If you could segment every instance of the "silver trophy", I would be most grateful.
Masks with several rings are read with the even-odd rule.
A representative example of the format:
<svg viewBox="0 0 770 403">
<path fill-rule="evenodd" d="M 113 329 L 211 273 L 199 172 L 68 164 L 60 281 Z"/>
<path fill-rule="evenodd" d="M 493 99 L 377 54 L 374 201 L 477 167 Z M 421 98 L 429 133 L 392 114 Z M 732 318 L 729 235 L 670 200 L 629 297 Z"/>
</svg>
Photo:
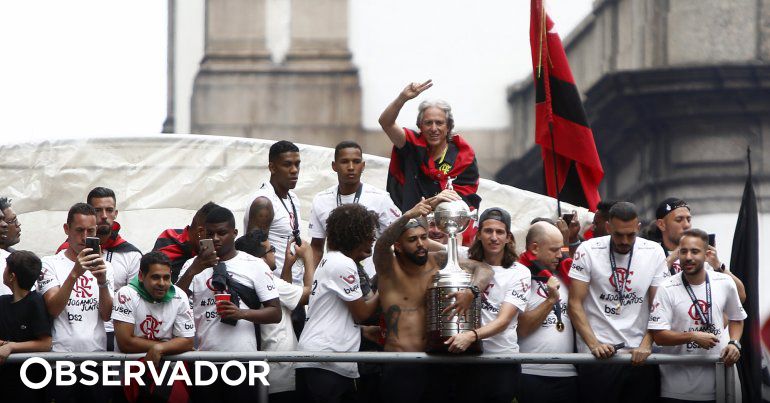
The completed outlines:
<svg viewBox="0 0 770 403">
<path fill-rule="evenodd" d="M 480 305 L 479 298 L 475 299 L 470 309 L 465 316 L 456 316 L 450 319 L 451 313 L 441 314 L 444 309 L 454 303 L 454 298 L 448 299 L 448 295 L 471 286 L 471 275 L 460 268 L 458 256 L 458 244 L 457 235 L 466 230 L 472 220 L 477 218 L 477 212 L 471 212 L 467 204 L 461 200 L 456 200 L 451 202 L 443 202 L 436 206 L 433 213 L 428 215 L 428 219 L 433 221 L 437 228 L 448 235 L 446 265 L 435 275 L 426 295 L 427 352 L 447 352 L 448 346 L 443 343 L 449 338 L 462 332 L 478 328 L 480 324 Z M 466 353 L 481 353 L 481 341 L 477 341 L 466 349 Z M 452 189 L 450 179 L 447 188 Z"/>
</svg>

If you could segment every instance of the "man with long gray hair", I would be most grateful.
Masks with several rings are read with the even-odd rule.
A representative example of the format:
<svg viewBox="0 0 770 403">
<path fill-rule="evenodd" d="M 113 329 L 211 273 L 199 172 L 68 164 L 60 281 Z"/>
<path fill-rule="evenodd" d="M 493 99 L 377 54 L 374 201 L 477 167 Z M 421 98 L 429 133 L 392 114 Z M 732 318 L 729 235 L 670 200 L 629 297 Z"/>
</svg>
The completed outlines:
<svg viewBox="0 0 770 403">
<path fill-rule="evenodd" d="M 427 199 L 436 195 L 446 188 L 448 179 L 453 179 L 453 188 L 472 209 L 478 209 L 481 199 L 477 194 L 479 179 L 479 174 L 474 150 L 462 137 L 453 132 L 454 120 L 450 105 L 444 101 L 424 101 L 419 105 L 417 120 L 418 133 L 400 126 L 395 122 L 404 104 L 432 86 L 432 79 L 421 83 L 411 83 L 404 88 L 395 100 L 388 105 L 379 118 L 379 123 L 394 145 L 388 175 L 387 189 L 396 205 L 403 211 L 407 211 L 419 203 L 422 197 Z M 469 243 L 475 231 L 465 231 L 464 237 Z"/>
</svg>

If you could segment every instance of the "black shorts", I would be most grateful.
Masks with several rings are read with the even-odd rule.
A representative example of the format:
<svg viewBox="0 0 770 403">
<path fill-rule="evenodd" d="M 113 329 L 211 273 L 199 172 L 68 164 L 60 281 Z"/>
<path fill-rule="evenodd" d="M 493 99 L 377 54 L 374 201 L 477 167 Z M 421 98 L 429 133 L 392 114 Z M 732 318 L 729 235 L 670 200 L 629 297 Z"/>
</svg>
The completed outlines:
<svg viewBox="0 0 770 403">
<path fill-rule="evenodd" d="M 380 380 L 380 386 L 381 400 L 386 403 L 447 402 L 453 401 L 453 397 L 457 391 L 456 387 L 462 367 L 458 365 L 434 364 L 409 364 L 383 364 Z"/>
</svg>

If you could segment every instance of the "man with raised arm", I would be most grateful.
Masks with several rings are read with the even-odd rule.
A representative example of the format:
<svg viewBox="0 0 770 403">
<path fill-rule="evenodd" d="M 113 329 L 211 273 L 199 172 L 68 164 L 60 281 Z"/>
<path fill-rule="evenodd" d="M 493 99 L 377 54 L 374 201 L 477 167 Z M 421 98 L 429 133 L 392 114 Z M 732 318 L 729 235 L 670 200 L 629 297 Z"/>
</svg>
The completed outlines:
<svg viewBox="0 0 770 403">
<path fill-rule="evenodd" d="M 387 228 L 375 244 L 374 261 L 378 277 L 380 303 L 384 312 L 385 332 L 385 351 L 398 352 L 409 352 L 424 351 L 426 346 L 426 312 L 425 295 L 437 271 L 443 267 L 447 260 L 446 252 L 427 252 L 427 224 L 423 216 L 427 214 L 440 202 L 460 199 L 453 191 L 444 191 L 438 195 L 418 203 Z M 404 402 L 419 401 L 428 396 L 439 397 L 441 391 L 439 387 L 442 375 L 432 367 L 421 364 L 383 364 L 381 379 L 382 400 Z M 457 314 L 464 314 L 473 301 L 488 285 L 494 273 L 486 263 L 464 259 L 460 266 L 473 274 L 471 287 L 448 296 L 457 300 L 450 308 Z"/>
<path fill-rule="evenodd" d="M 411 83 L 404 88 L 395 100 L 388 105 L 379 118 L 380 125 L 393 144 L 387 184 L 387 189 L 396 205 L 403 211 L 409 210 L 424 198 L 429 198 L 436 195 L 446 188 L 448 179 L 452 177 L 454 189 L 472 209 L 478 209 L 482 200 L 478 194 L 479 174 L 474 150 L 460 135 L 454 132 L 454 121 L 451 106 L 443 100 L 421 102 L 418 108 L 417 125 L 419 133 L 399 126 L 396 121 L 401 110 L 406 102 L 416 97 L 433 85 L 432 80 L 428 80 L 422 83 Z M 464 244 L 470 244 L 476 231 L 469 229 L 463 233 Z"/>
</svg>

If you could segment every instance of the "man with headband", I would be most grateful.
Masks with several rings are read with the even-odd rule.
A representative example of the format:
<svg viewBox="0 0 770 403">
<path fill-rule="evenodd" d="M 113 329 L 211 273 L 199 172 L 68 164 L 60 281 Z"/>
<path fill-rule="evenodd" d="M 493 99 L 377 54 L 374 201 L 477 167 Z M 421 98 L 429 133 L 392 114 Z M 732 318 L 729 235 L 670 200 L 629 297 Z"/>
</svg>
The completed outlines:
<svg viewBox="0 0 770 403">
<path fill-rule="evenodd" d="M 446 252 L 431 252 L 427 250 L 428 226 L 423 216 L 427 214 L 440 202 L 461 199 L 454 191 L 445 191 L 427 200 L 423 200 L 388 227 L 376 242 L 373 256 L 378 278 L 380 302 L 384 313 L 385 331 L 385 351 L 396 352 L 409 352 L 424 351 L 426 344 L 426 311 L 425 296 L 434 276 L 445 264 L 447 259 Z M 383 401 L 397 401 L 401 403 L 413 401 L 422 401 L 425 396 L 438 397 L 440 382 L 447 379 L 438 379 L 441 375 L 435 368 L 421 364 L 387 364 L 383 366 L 380 386 Z M 474 299 L 478 297 L 480 289 L 485 289 L 494 273 L 484 262 L 466 260 L 460 262 L 462 268 L 473 274 L 471 287 L 450 296 L 456 298 L 456 303 L 450 307 L 457 314 L 464 314 Z"/>
</svg>

